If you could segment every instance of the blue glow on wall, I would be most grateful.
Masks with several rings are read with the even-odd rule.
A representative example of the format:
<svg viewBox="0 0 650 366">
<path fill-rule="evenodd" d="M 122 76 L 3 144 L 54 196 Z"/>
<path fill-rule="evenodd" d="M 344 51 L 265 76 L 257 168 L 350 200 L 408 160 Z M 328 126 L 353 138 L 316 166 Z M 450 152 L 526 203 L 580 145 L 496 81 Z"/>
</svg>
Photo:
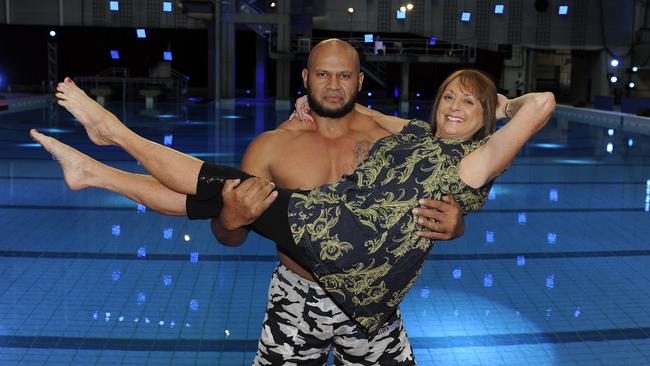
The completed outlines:
<svg viewBox="0 0 650 366">
<path fill-rule="evenodd" d="M 645 207 L 645 212 L 649 212 L 650 210 L 650 178 L 646 183 L 646 188 Z"/>
<path fill-rule="evenodd" d="M 191 299 L 189 306 L 190 310 L 195 311 L 197 311 L 199 308 L 199 304 L 198 300 L 194 299 Z"/>
<path fill-rule="evenodd" d="M 469 12 L 462 12 L 461 15 L 461 21 L 464 22 L 469 22 L 471 18 L 471 13 Z"/>
<path fill-rule="evenodd" d="M 136 301 L 138 305 L 143 305 L 146 301 L 146 294 L 143 292 L 141 292 L 137 294 L 137 298 Z"/>
<path fill-rule="evenodd" d="M 113 281 L 119 281 L 121 277 L 121 272 L 119 271 L 113 271 L 111 277 Z"/>
<path fill-rule="evenodd" d="M 146 247 L 139 247 L 137 251 L 137 257 L 140 258 L 145 258 L 147 254 L 146 251 Z"/>
<path fill-rule="evenodd" d="M 374 35 L 372 34 L 365 34 L 364 37 L 364 42 L 367 43 L 373 43 L 374 41 Z"/>
<path fill-rule="evenodd" d="M 136 32 L 137 38 L 141 38 L 142 39 L 146 38 L 146 30 L 144 29 L 136 29 Z"/>
<path fill-rule="evenodd" d="M 546 278 L 546 287 L 549 289 L 553 289 L 555 286 L 555 278 L 553 273 Z"/>
<path fill-rule="evenodd" d="M 190 253 L 190 262 L 193 263 L 197 263 L 199 260 L 199 253 L 197 252 L 194 252 Z"/>
<path fill-rule="evenodd" d="M 112 11 L 119 11 L 119 2 L 117 1 L 109 1 L 109 10 Z"/>
<path fill-rule="evenodd" d="M 164 138 L 164 145 L 167 146 L 171 146 L 172 144 L 173 139 L 173 135 L 169 134 L 171 135 L 165 135 Z"/>
<path fill-rule="evenodd" d="M 165 228 L 163 231 L 163 237 L 168 240 L 172 238 L 173 234 L 173 228 Z"/>
<path fill-rule="evenodd" d="M 161 9 L 165 12 L 172 12 L 172 3 L 167 1 L 166 1 L 162 3 L 163 9 Z"/>
<path fill-rule="evenodd" d="M 505 8 L 503 4 L 496 4 L 494 8 L 494 13 L 497 14 L 503 14 L 504 12 L 504 8 Z"/>
<path fill-rule="evenodd" d="M 566 5 L 562 5 L 558 7 L 558 14 L 561 15 L 567 15 L 569 7 Z"/>
<path fill-rule="evenodd" d="M 110 53 L 111 59 L 115 59 L 116 60 L 120 58 L 119 53 L 119 51 L 115 50 L 110 50 Z"/>
<path fill-rule="evenodd" d="M 396 19 L 399 20 L 405 20 L 406 18 L 406 12 L 403 12 L 399 10 L 397 10 L 396 13 Z"/>
<path fill-rule="evenodd" d="M 517 256 L 517 266 L 525 266 L 525 256 L 521 255 Z"/>
<path fill-rule="evenodd" d="M 460 268 L 456 268 L 452 270 L 452 275 L 454 279 L 461 279 L 462 277 L 462 270 Z"/>
<path fill-rule="evenodd" d="M 172 52 L 170 51 L 164 51 L 163 54 L 163 59 L 166 61 L 172 61 Z"/>
<path fill-rule="evenodd" d="M 527 217 L 526 213 L 519 213 L 518 216 L 518 224 L 523 225 L 525 225 L 527 222 Z"/>
<path fill-rule="evenodd" d="M 557 241 L 557 233 L 553 232 L 548 232 L 547 235 L 547 243 L 551 245 L 555 245 Z"/>
<path fill-rule="evenodd" d="M 486 231 L 486 243 L 494 243 L 494 232 L 492 231 Z"/>
<path fill-rule="evenodd" d="M 484 287 L 492 287 L 493 285 L 493 275 L 490 273 L 488 273 L 484 275 L 483 283 Z"/>
<path fill-rule="evenodd" d="M 167 275 L 163 275 L 163 283 L 165 286 L 169 286 L 171 285 L 173 280 L 172 275 L 166 274 Z"/>
<path fill-rule="evenodd" d="M 552 202 L 558 202 L 559 198 L 559 194 L 557 189 L 556 188 L 552 188 L 550 189 L 549 190 L 549 200 Z"/>
<path fill-rule="evenodd" d="M 121 230 L 121 229 L 120 225 L 112 225 L 112 227 L 111 232 L 113 236 L 120 236 Z"/>
</svg>

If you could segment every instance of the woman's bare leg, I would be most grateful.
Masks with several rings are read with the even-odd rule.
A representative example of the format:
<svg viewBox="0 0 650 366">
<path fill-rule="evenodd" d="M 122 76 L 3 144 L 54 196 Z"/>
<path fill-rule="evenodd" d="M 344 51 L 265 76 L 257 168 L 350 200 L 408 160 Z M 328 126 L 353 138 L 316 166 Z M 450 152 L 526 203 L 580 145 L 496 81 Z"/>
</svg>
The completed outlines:
<svg viewBox="0 0 650 366">
<path fill-rule="evenodd" d="M 203 161 L 143 138 L 129 129 L 116 117 L 92 99 L 69 78 L 66 78 L 64 82 L 58 84 L 56 96 L 59 104 L 71 112 L 85 128 L 91 140 L 97 145 L 116 145 L 121 147 L 137 160 L 161 183 L 172 190 L 184 194 L 195 194 L 198 176 Z"/>
<path fill-rule="evenodd" d="M 66 185 L 72 190 L 78 190 L 90 187 L 102 188 L 125 196 L 155 211 L 169 215 L 186 215 L 186 195 L 171 190 L 151 176 L 131 173 L 119 170 L 106 165 L 51 137 L 42 134 L 32 129 L 29 134 L 38 142 L 58 161 L 62 168 Z"/>
</svg>

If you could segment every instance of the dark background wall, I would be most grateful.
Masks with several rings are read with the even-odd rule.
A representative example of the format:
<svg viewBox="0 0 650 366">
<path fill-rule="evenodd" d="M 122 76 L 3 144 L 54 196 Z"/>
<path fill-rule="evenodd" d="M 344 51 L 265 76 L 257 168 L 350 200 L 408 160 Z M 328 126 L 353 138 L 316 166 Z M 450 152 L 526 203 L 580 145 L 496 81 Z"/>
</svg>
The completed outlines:
<svg viewBox="0 0 650 366">
<path fill-rule="evenodd" d="M 136 28 L 69 27 L 50 27 L 35 25 L 1 25 L 0 32 L 0 72 L 3 76 L 6 84 L 37 85 L 47 79 L 47 43 L 54 40 L 49 36 L 49 30 L 55 30 L 57 34 L 54 39 L 58 47 L 59 79 L 68 76 L 84 76 L 95 75 L 111 67 L 124 67 L 129 69 L 129 75 L 136 77 L 147 77 L 150 69 L 163 60 L 163 51 L 169 50 L 173 53 L 172 68 L 190 77 L 190 84 L 196 87 L 205 87 L 207 83 L 207 53 L 208 43 L 206 30 L 175 29 L 146 29 L 147 39 L 136 38 Z M 109 53 L 111 49 L 119 50 L 120 60 L 112 60 Z"/>
</svg>

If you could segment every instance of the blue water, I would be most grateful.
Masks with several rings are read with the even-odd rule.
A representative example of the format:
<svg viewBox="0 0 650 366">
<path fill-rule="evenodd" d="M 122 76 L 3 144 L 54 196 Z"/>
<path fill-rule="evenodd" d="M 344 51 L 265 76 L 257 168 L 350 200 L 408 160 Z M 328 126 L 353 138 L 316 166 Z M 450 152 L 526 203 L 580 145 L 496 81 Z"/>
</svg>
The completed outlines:
<svg viewBox="0 0 650 366">
<path fill-rule="evenodd" d="M 249 365 L 253 359 L 261 329 L 269 280 L 277 260 L 273 244 L 253 234 L 244 245 L 234 248 L 222 246 L 211 237 L 208 223 L 160 215 L 114 194 L 96 189 L 72 192 L 65 187 L 58 165 L 28 138 L 28 128 L 37 127 L 111 166 L 135 172 L 144 172 L 127 154 L 112 147 L 95 147 L 68 113 L 55 106 L 45 110 L 0 115 L 0 296 L 0 365 L 102 365 L 106 364 Z M 420 277 L 400 307 L 419 365 L 650 365 L 650 213 L 646 210 L 650 189 L 650 137 L 623 132 L 587 124 L 551 120 L 497 181 L 484 210 L 466 217 L 466 234 L 457 240 L 437 243 Z M 211 105 L 156 105 L 159 111 L 141 111 L 141 104 L 109 105 L 111 110 L 139 134 L 205 160 L 237 166 L 246 147 L 255 135 L 274 127 L 288 115 L 267 105 L 239 103 L 234 111 L 214 111 Z M 412 116 L 426 117 L 425 108 L 414 108 Z"/>
</svg>

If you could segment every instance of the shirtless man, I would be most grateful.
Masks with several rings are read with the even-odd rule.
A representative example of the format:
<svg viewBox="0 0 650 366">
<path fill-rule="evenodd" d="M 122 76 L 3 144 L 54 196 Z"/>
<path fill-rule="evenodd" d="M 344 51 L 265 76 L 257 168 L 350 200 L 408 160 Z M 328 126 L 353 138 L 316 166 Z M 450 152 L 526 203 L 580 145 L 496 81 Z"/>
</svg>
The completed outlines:
<svg viewBox="0 0 650 366">
<path fill-rule="evenodd" d="M 287 121 L 274 131 L 267 132 L 252 142 L 242 162 L 242 168 L 250 173 L 275 181 L 278 185 L 292 188 L 305 189 L 340 180 L 341 175 L 350 174 L 365 156 L 373 142 L 390 134 L 365 115 L 354 110 L 354 101 L 364 79 L 359 70 L 358 54 L 350 45 L 339 40 L 321 42 L 311 53 L 307 70 L 302 71 L 304 82 L 309 92 L 313 123 L 307 124 L 296 119 Z M 269 292 L 269 302 L 255 361 L 255 365 L 325 365 L 329 349 L 333 346 L 336 364 L 377 365 L 408 365 L 416 363 L 398 311 L 374 334 L 365 334 L 328 298 L 307 272 L 283 253 L 279 253 L 281 263 L 275 271 Z M 107 189 L 126 196 L 158 212 L 173 215 L 185 215 L 185 195 L 163 185 L 152 176 L 129 173 L 106 166 L 51 138 L 32 130 L 32 136 L 57 158 L 63 169 L 66 183 L 73 191 L 90 186 Z M 274 186 L 263 179 L 249 179 L 237 186 L 237 181 L 229 181 L 223 189 L 224 209 L 219 221 L 213 221 L 213 230 L 222 241 L 230 245 L 237 245 L 244 241 L 248 231 L 243 228 L 262 212 L 274 198 Z M 128 153 L 137 157 L 153 143 L 130 144 L 111 139 L 142 139 L 131 132 L 118 134 L 111 133 L 111 128 L 120 129 L 121 121 L 87 96 L 71 79 L 57 85 L 58 103 L 72 113 L 85 127 L 92 141 L 99 145 L 132 146 Z M 425 219 L 419 223 L 431 231 L 418 232 L 421 236 L 438 239 L 448 239 L 463 233 L 463 223 L 458 206 L 424 199 L 421 203 L 436 210 L 417 209 L 417 214 Z M 186 173 L 187 156 L 181 154 L 177 169 L 165 171 L 177 179 L 191 179 L 194 185 L 196 178 Z M 170 149 L 165 155 L 166 160 L 176 159 L 176 153 Z M 142 161 L 146 168 L 156 161 Z M 203 164 L 197 158 L 190 165 Z"/>
<path fill-rule="evenodd" d="M 310 53 L 307 69 L 302 72 L 304 85 L 307 90 L 313 123 L 306 128 L 305 123 L 292 118 L 278 127 L 257 137 L 249 146 L 242 160 L 241 169 L 253 175 L 267 179 L 284 188 L 305 190 L 341 180 L 341 175 L 350 174 L 365 157 L 375 141 L 390 134 L 371 119 L 355 111 L 356 94 L 361 90 L 364 76 L 360 71 L 359 56 L 352 46 L 342 40 L 332 39 L 319 43 Z M 330 348 L 334 349 L 335 364 L 376 365 L 410 365 L 415 363 L 399 310 L 376 334 L 366 335 L 339 309 L 316 283 L 310 273 L 282 252 L 278 251 L 280 262 L 273 275 L 269 291 L 269 300 L 254 365 L 325 365 Z M 224 188 L 224 208 L 219 219 L 212 221 L 212 230 L 221 243 L 236 247 L 245 241 L 249 231 L 244 227 L 257 218 L 273 200 L 268 198 L 273 187 L 250 179 L 236 186 L 236 182 L 228 182 Z M 424 218 L 423 223 L 430 231 L 419 232 L 421 236 L 443 240 L 462 235 L 464 228 L 460 210 L 450 197 L 446 203 L 430 200 L 420 201 L 424 205 L 435 210 L 419 208 L 416 213 Z"/>
</svg>

